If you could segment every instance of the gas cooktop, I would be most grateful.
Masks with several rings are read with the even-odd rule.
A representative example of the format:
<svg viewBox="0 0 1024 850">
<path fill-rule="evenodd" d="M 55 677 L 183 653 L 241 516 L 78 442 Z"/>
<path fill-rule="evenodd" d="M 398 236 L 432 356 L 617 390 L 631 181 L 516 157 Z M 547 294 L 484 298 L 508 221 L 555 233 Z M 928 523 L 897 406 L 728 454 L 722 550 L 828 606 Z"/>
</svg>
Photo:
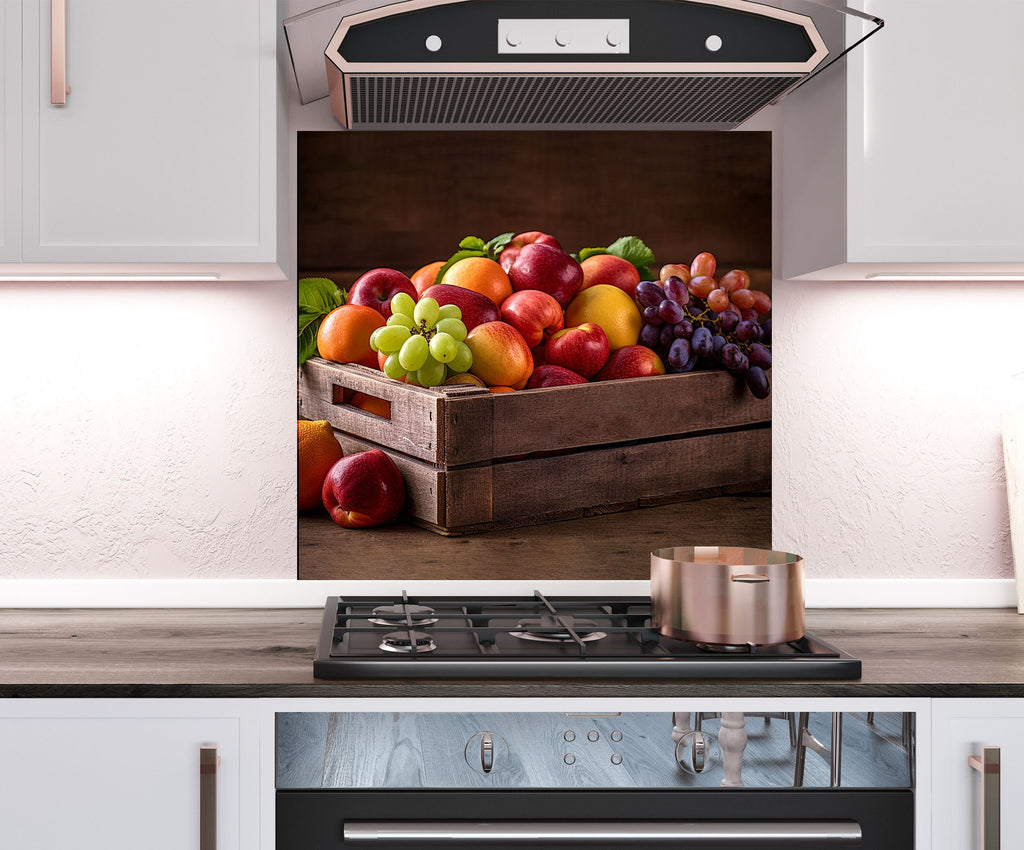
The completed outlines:
<svg viewBox="0 0 1024 850">
<path fill-rule="evenodd" d="M 314 677 L 329 679 L 451 678 L 623 678 L 854 679 L 861 676 L 861 661 L 810 634 L 786 644 L 721 646 L 667 638 L 651 628 L 651 601 L 644 597 L 591 598 L 587 597 L 546 597 L 536 591 L 532 597 L 433 597 L 424 598 L 328 597 L 314 659 Z"/>
</svg>

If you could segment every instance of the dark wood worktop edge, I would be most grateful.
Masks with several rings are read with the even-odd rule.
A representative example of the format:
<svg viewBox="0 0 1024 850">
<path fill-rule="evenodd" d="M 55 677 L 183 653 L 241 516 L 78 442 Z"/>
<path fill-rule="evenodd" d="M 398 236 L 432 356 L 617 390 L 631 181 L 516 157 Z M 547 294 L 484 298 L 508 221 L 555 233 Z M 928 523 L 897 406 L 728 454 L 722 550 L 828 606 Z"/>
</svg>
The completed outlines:
<svg viewBox="0 0 1024 850">
<path fill-rule="evenodd" d="M 174 683 L 74 684 L 0 684 L 0 699 L 37 698 L 127 699 L 132 698 L 350 698 L 523 698 L 525 693 L 531 697 L 594 698 L 813 698 L 829 697 L 920 698 L 1024 698 L 1024 683 L 908 683 L 904 684 L 845 682 L 723 682 L 705 681 L 667 684 L 659 681 L 609 681 L 581 683 L 526 681 L 489 682 L 483 683 L 470 681 L 390 682 L 351 681 L 332 683 L 288 684 L 180 684 Z"/>
</svg>

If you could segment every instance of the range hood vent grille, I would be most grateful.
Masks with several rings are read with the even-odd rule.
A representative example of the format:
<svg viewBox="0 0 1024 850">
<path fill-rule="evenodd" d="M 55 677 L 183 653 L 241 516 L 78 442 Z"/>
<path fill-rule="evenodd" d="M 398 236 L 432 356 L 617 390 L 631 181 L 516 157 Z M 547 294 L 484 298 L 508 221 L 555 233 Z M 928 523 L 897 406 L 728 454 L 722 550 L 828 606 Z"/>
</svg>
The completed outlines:
<svg viewBox="0 0 1024 850">
<path fill-rule="evenodd" d="M 346 95 L 352 128 L 471 126 L 500 127 L 594 126 L 611 125 L 650 126 L 701 124 L 737 125 L 799 81 L 803 75 L 548 75 L 404 75 L 348 74 Z"/>
</svg>

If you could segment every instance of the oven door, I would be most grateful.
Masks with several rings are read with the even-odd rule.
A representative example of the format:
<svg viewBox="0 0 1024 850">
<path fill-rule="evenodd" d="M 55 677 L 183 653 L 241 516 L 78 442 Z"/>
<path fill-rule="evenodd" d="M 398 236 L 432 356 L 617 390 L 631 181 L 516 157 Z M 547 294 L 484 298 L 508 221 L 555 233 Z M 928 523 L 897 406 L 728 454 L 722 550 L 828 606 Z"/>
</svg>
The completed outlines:
<svg viewBox="0 0 1024 850">
<path fill-rule="evenodd" d="M 720 850 L 754 850 L 758 848 L 803 848 L 809 850 L 856 847 L 866 850 L 907 850 L 914 847 L 914 801 L 911 789 L 812 789 L 786 790 L 738 788 L 727 790 L 448 790 L 329 790 L 277 791 L 277 850 L 336 850 L 340 847 L 391 850 L 415 848 L 503 848 L 507 850 L 618 850 L 628 848 L 716 848 Z"/>
</svg>

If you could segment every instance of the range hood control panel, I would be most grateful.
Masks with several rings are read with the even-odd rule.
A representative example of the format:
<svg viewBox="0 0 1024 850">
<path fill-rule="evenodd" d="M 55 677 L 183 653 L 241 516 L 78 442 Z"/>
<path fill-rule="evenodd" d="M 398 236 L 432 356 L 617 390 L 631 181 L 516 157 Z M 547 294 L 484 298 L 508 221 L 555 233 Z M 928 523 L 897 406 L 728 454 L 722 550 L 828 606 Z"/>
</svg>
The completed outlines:
<svg viewBox="0 0 1024 850">
<path fill-rule="evenodd" d="M 632 63 L 692 64 L 724 66 L 760 64 L 767 71 L 809 70 L 823 55 L 814 39 L 813 21 L 743 0 L 704 0 L 697 2 L 661 0 L 587 0 L 585 16 L 576 0 L 408 0 L 344 17 L 325 53 L 340 69 L 353 72 L 366 65 L 401 72 L 416 64 L 477 65 L 492 63 L 508 68 L 531 61 L 549 63 L 611 62 L 621 66 Z"/>
<path fill-rule="evenodd" d="M 629 19 L 553 19 L 499 19 L 498 24 L 497 50 L 500 54 L 629 54 Z"/>
</svg>

